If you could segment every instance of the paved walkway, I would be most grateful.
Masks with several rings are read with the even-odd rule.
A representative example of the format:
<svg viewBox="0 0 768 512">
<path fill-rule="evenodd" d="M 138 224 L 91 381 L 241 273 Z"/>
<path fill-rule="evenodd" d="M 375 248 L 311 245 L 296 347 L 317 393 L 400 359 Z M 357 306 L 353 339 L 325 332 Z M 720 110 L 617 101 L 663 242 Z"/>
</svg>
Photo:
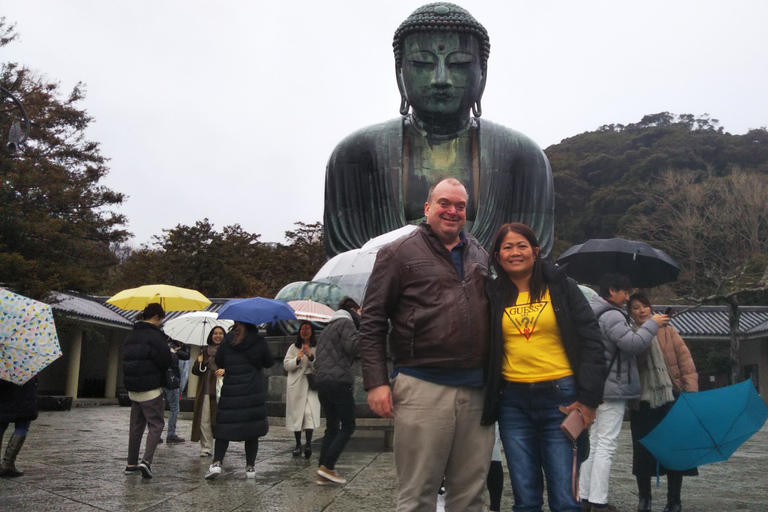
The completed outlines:
<svg viewBox="0 0 768 512">
<path fill-rule="evenodd" d="M 116 406 L 75 408 L 67 412 L 43 412 L 33 425 L 16 465 L 27 474 L 17 479 L 0 479 L 0 510 L 17 512 L 72 511 L 260 511 L 390 512 L 394 510 L 396 488 L 392 453 L 383 451 L 383 434 L 379 432 L 356 432 L 336 469 L 350 480 L 345 486 L 316 486 L 315 475 L 319 438 L 313 444 L 314 454 L 311 460 L 292 457 L 293 435 L 277 424 L 260 443 L 255 480 L 245 480 L 243 443 L 233 443 L 224 464 L 224 474 L 217 481 L 204 481 L 203 476 L 210 459 L 200 457 L 198 444 L 159 445 L 153 466 L 156 478 L 149 480 L 123 475 L 127 446 L 129 409 Z M 701 467 L 699 477 L 686 479 L 683 488 L 684 512 L 741 511 L 768 512 L 768 427 L 749 440 L 728 462 Z M 631 474 L 631 451 L 628 428 L 625 422 L 610 484 L 612 500 L 622 512 L 633 512 L 637 506 L 634 478 Z M 662 476 L 661 487 L 654 487 L 655 511 L 664 506 L 665 481 Z M 511 510 L 512 498 L 507 479 L 502 506 L 503 511 Z M 179 420 L 179 434 L 186 437 L 192 423 L 188 420 Z"/>
</svg>

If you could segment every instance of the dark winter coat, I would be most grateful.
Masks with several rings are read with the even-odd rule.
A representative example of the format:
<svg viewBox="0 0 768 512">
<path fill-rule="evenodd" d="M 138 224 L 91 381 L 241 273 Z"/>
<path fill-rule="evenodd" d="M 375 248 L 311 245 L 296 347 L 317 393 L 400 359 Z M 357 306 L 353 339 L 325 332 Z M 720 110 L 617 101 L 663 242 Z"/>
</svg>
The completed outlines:
<svg viewBox="0 0 768 512">
<path fill-rule="evenodd" d="M 179 366 L 179 360 L 190 360 L 190 346 L 167 337 L 168 342 L 168 346 L 171 353 L 171 369 L 176 378 L 174 382 L 177 383 L 169 388 L 166 383 L 165 389 L 178 389 L 180 384 L 181 374 Z"/>
<path fill-rule="evenodd" d="M 124 385 L 127 391 L 136 392 L 142 392 L 164 387 L 165 383 L 165 373 L 172 363 L 171 353 L 167 343 L 167 337 L 160 328 L 148 322 L 139 321 L 135 324 L 133 329 L 126 339 L 123 354 Z"/>
<path fill-rule="evenodd" d="M 266 340 L 255 332 L 249 332 L 239 344 L 233 346 L 234 333 L 228 333 L 222 342 L 215 356 L 216 367 L 225 369 L 224 379 L 218 406 L 214 438 L 232 441 L 254 440 L 267 434 L 268 428 L 266 402 L 267 392 L 261 369 L 273 366 L 274 359 Z"/>
<path fill-rule="evenodd" d="M 5 423 L 25 421 L 32 421 L 38 418 L 38 398 L 37 394 L 38 382 L 38 376 L 34 377 L 21 386 L 2 380 L 0 380 L 0 423 Z"/>
<path fill-rule="evenodd" d="M 341 382 L 349 384 L 354 384 L 354 371 L 352 366 L 355 358 L 359 352 L 359 344 L 358 333 L 351 315 L 348 311 L 340 310 L 333 315 L 328 325 L 322 332 L 318 340 L 315 355 L 314 370 L 317 382 Z"/>
<path fill-rule="evenodd" d="M 561 340 L 578 386 L 577 400 L 586 405 L 595 408 L 601 403 L 605 380 L 607 372 L 602 340 L 598 322 L 587 300 L 573 279 L 566 277 L 564 269 L 553 264 L 544 262 L 543 276 L 548 288 L 557 323 L 561 333 Z M 502 321 L 506 298 L 498 282 L 490 279 L 486 288 L 491 302 L 491 351 L 488 370 L 488 378 L 482 424 L 491 426 L 497 419 L 499 397 L 503 386 L 502 367 L 504 345 Z"/>
</svg>

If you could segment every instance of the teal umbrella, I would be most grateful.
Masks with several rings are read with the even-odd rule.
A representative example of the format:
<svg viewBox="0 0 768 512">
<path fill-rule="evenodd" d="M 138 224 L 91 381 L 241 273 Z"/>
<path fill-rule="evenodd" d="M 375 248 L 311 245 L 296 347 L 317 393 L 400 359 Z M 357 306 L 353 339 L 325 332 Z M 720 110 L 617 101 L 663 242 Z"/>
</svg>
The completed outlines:
<svg viewBox="0 0 768 512">
<path fill-rule="evenodd" d="M 698 393 L 683 393 L 664 419 L 656 428 L 640 441 L 656 458 L 660 464 L 669 469 L 681 471 L 709 463 L 727 460 L 740 446 L 756 432 L 760 430 L 768 418 L 768 408 L 756 391 L 752 381 L 748 380 L 738 384 Z"/>
</svg>

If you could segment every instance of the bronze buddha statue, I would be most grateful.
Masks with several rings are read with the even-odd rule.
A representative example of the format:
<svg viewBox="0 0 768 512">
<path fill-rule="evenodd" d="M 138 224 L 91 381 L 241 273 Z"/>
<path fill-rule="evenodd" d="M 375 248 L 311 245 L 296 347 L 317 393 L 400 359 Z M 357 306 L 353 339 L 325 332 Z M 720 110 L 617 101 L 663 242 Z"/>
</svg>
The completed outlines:
<svg viewBox="0 0 768 512">
<path fill-rule="evenodd" d="M 335 149 L 327 165 L 324 220 L 326 253 L 329 257 L 361 246 L 373 237 L 423 219 L 425 202 L 430 186 L 447 177 L 455 177 L 464 183 L 469 195 L 466 229 L 488 249 L 499 226 L 506 222 L 523 222 L 535 230 L 544 257 L 550 254 L 553 241 L 554 200 L 551 169 L 544 153 L 531 139 L 518 132 L 482 119 L 481 100 L 486 81 L 490 45 L 486 29 L 461 7 L 447 3 L 434 3 L 419 7 L 397 30 L 393 41 L 397 82 L 401 96 L 400 117 L 361 129 L 344 139 Z"/>
</svg>

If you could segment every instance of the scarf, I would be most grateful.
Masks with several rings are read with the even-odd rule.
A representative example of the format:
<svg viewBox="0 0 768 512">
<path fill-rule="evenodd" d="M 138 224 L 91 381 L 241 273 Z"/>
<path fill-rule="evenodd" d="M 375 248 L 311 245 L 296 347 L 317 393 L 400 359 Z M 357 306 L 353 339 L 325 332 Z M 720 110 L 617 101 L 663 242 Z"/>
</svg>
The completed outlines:
<svg viewBox="0 0 768 512">
<path fill-rule="evenodd" d="M 641 375 L 641 401 L 647 401 L 652 409 L 660 407 L 666 403 L 674 401 L 673 386 L 663 355 L 657 336 L 654 336 L 649 348 L 646 371 Z"/>
<path fill-rule="evenodd" d="M 215 356 L 220 345 L 208 345 L 207 348 L 208 359 L 207 363 L 208 365 L 208 369 L 212 374 L 218 369 L 215 363 Z"/>
</svg>

